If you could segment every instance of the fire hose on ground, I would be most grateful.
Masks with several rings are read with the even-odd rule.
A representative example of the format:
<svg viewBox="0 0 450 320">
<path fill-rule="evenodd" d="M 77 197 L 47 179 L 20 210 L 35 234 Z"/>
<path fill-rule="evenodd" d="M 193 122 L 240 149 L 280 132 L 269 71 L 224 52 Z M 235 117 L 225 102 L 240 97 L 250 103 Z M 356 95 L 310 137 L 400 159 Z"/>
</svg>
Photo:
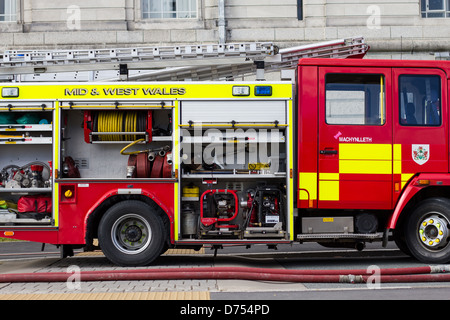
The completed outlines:
<svg viewBox="0 0 450 320">
<path fill-rule="evenodd" d="M 309 283 L 368 283 L 373 280 L 374 274 L 369 270 L 348 269 L 320 270 L 296 270 L 237 267 L 195 267 L 193 268 L 169 268 L 147 269 L 108 270 L 80 271 L 77 280 L 82 282 L 95 281 L 171 280 L 224 280 L 228 279 L 239 280 L 267 281 Z M 424 282 L 450 282 L 450 265 L 430 266 L 407 268 L 395 268 L 377 269 L 378 283 L 401 283 Z M 73 276 L 73 272 L 55 272 L 41 273 L 30 273 L 0 274 L 0 283 L 27 282 L 68 282 Z"/>
</svg>

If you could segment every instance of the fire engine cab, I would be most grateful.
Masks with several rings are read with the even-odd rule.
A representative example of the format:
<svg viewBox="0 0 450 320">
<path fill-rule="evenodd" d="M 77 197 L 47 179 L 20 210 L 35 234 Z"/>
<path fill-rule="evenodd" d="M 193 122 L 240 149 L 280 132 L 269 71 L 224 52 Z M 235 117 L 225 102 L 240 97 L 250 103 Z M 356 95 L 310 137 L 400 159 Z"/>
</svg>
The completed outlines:
<svg viewBox="0 0 450 320">
<path fill-rule="evenodd" d="M 447 84 L 450 73 L 450 64 L 442 61 L 406 61 L 309 57 L 297 62 L 295 81 L 268 82 L 264 81 L 74 82 L 2 83 L 0 104 L 0 236 L 53 244 L 61 246 L 63 256 L 71 255 L 71 248 L 95 249 L 95 238 L 108 259 L 119 265 L 148 265 L 170 247 L 199 248 L 205 245 L 211 246 L 264 244 L 272 248 L 279 244 L 314 241 L 324 245 L 363 248 L 365 243 L 378 241 L 383 245 L 393 239 L 402 251 L 428 263 L 446 263 L 450 261 L 450 180 Z M 362 52 L 355 52 L 349 57 L 356 58 Z M 316 53 L 325 49 L 318 45 Z"/>
<path fill-rule="evenodd" d="M 382 232 L 386 242 L 390 230 L 399 248 L 421 260 L 433 263 L 449 261 L 449 226 L 448 171 L 448 112 L 447 87 L 450 63 L 439 61 L 347 60 L 319 60 L 308 59 L 300 61 L 298 71 L 298 101 L 296 118 L 298 131 L 297 151 L 299 227 L 296 239 L 303 241 L 315 237 L 316 233 L 333 232 L 335 239 L 375 238 L 378 232 Z"/>
</svg>

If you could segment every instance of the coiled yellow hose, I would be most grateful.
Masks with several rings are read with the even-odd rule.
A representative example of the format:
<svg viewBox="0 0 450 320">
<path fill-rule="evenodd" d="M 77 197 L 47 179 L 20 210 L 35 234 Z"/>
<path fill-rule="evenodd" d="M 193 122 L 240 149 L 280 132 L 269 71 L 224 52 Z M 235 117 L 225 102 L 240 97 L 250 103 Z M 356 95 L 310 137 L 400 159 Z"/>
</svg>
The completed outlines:
<svg viewBox="0 0 450 320">
<path fill-rule="evenodd" d="M 107 111 L 99 112 L 98 117 L 98 132 L 137 132 L 137 127 L 138 113 L 134 111 L 129 112 Z M 99 137 L 101 141 L 109 141 L 136 140 L 136 135 L 103 135 Z"/>
</svg>

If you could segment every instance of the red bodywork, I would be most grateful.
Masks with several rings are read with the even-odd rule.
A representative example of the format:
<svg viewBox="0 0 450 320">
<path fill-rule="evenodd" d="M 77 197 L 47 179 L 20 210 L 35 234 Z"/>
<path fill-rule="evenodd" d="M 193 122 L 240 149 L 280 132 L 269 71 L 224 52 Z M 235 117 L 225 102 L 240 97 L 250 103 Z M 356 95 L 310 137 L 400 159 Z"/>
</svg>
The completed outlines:
<svg viewBox="0 0 450 320">
<path fill-rule="evenodd" d="M 119 195 L 126 195 L 127 190 L 131 191 L 130 194 L 137 195 L 132 190 L 140 190 L 140 195 L 148 198 L 155 202 L 168 216 L 172 224 L 173 223 L 174 211 L 174 183 L 163 183 L 159 182 L 149 183 L 137 183 L 129 181 L 123 182 L 112 182 L 108 181 L 102 182 L 77 181 L 77 183 L 73 184 L 76 188 L 76 200 L 72 201 L 65 201 L 63 192 L 61 193 L 60 210 L 59 214 L 61 218 L 60 223 L 60 227 L 59 244 L 77 244 L 84 243 L 85 234 L 89 217 L 93 212 L 97 208 L 105 201 L 109 198 Z M 63 190 L 67 184 L 60 184 L 60 190 Z M 173 240 L 173 228 L 170 235 Z"/>
<path fill-rule="evenodd" d="M 297 112 L 298 132 L 297 150 L 298 186 L 297 208 L 322 209 L 346 209 L 383 210 L 393 212 L 387 227 L 393 229 L 404 207 L 425 186 L 418 186 L 413 183 L 418 179 L 430 179 L 438 186 L 450 186 L 448 152 L 448 77 L 450 70 L 450 63 L 443 61 L 414 61 L 334 59 L 304 59 L 299 62 L 298 75 L 298 108 Z M 360 75 L 374 74 L 383 76 L 384 80 L 386 121 L 383 125 L 345 125 L 327 124 L 325 120 L 325 81 L 327 74 L 342 74 L 345 73 Z M 441 124 L 434 126 L 407 126 L 402 123 L 400 108 L 402 90 L 399 79 L 403 76 L 432 76 L 440 79 L 441 97 Z M 341 151 L 351 139 L 356 151 L 360 145 L 364 150 L 372 147 L 381 149 L 385 146 L 391 146 L 391 168 L 387 168 L 387 172 L 369 172 L 357 174 L 342 173 L 343 168 L 340 157 Z M 414 145 L 427 145 L 426 163 L 417 164 L 413 159 Z M 324 201 L 320 198 L 327 190 L 321 190 L 321 186 L 335 186 L 337 191 Z M 356 155 L 357 159 L 364 159 L 363 155 Z M 363 161 L 355 160 L 356 166 Z M 350 138 L 339 140 L 341 136 Z"/>
<path fill-rule="evenodd" d="M 297 169 L 297 208 L 304 209 L 336 209 L 375 210 L 389 212 L 390 218 L 386 228 L 394 229 L 403 209 L 416 195 L 429 186 L 441 187 L 450 186 L 449 162 L 448 93 L 448 76 L 450 72 L 450 62 L 440 61 L 405 61 L 358 59 L 313 59 L 301 59 L 298 70 L 297 105 L 296 115 L 297 141 L 294 147 Z M 86 232 L 89 216 L 108 199 L 121 195 L 125 196 L 129 189 L 131 196 L 151 199 L 166 213 L 171 223 L 171 241 L 174 242 L 175 192 L 175 180 L 146 181 L 129 179 L 113 181 L 65 180 L 57 181 L 59 185 L 60 204 L 58 210 L 58 227 L 18 227 L 13 229 L 6 227 L 0 227 L 2 236 L 33 241 L 57 244 L 85 244 Z M 385 122 L 378 126 L 340 125 L 327 124 L 325 120 L 325 76 L 330 73 L 339 74 L 347 73 L 363 75 L 374 74 L 380 75 L 384 78 L 385 112 Z M 402 125 L 399 110 L 401 88 L 398 80 L 401 75 L 432 75 L 440 78 L 441 98 L 441 124 L 433 127 L 407 126 Z M 364 173 L 341 173 L 340 144 L 337 138 L 341 135 L 354 138 L 353 145 L 372 146 L 382 149 L 386 146 L 391 146 L 391 168 L 383 173 L 372 172 Z M 429 145 L 428 162 L 421 164 L 414 162 L 411 147 L 415 145 Z M 321 200 L 321 193 L 331 192 L 320 187 L 332 186 L 338 190 Z M 427 185 L 417 184 L 420 179 L 431 181 Z M 73 194 L 70 198 L 65 196 L 66 190 Z M 322 150 L 328 150 L 334 152 L 320 154 Z"/>
<path fill-rule="evenodd" d="M 145 197 L 156 203 L 167 215 L 172 226 L 174 219 L 174 183 L 165 181 L 139 182 L 130 180 L 124 181 L 100 181 L 79 180 L 75 181 L 64 181 L 59 183 L 60 204 L 59 207 L 59 228 L 49 227 L 41 228 L 37 227 L 20 229 L 20 227 L 15 227 L 12 238 L 24 240 L 57 244 L 86 244 L 86 234 L 89 218 L 93 212 L 109 199 L 120 195 L 126 197 L 127 194 L 134 196 Z M 2 229 L 0 226 L 0 232 L 12 232 L 11 229 Z M 71 197 L 64 196 L 67 190 L 71 191 Z M 170 238 L 174 240 L 174 230 L 172 227 Z"/>
</svg>

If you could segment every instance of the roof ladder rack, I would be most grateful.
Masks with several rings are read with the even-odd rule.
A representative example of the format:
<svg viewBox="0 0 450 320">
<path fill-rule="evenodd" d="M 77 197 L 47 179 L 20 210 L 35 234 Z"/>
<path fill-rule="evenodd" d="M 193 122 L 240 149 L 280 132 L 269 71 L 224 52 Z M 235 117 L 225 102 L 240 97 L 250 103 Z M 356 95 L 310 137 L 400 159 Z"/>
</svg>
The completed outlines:
<svg viewBox="0 0 450 320">
<path fill-rule="evenodd" d="M 86 81 L 99 80 L 104 81 L 135 80 L 158 81 L 200 80 L 226 80 L 255 74 L 257 69 L 256 61 L 260 68 L 264 64 L 264 72 L 271 72 L 295 68 L 300 58 L 361 58 L 367 53 L 368 47 L 363 37 L 354 37 L 284 49 L 280 49 L 271 42 L 263 42 L 224 44 L 209 44 L 157 47 L 144 47 L 112 49 L 58 50 L 20 50 L 0 52 L 0 75 L 25 75 L 16 80 L 21 81 Z M 124 69 L 129 73 L 124 78 Z"/>
</svg>

